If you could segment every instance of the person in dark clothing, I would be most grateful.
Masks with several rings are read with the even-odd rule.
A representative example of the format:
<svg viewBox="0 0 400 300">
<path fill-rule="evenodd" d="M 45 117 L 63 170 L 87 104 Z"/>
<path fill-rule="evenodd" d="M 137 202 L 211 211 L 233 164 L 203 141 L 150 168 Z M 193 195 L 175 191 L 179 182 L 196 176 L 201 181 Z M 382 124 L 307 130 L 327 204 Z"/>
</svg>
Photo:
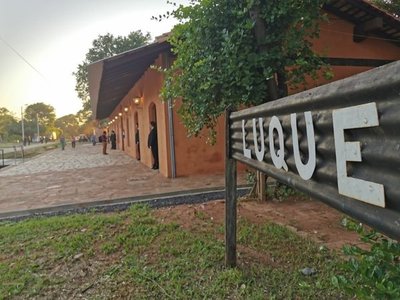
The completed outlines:
<svg viewBox="0 0 400 300">
<path fill-rule="evenodd" d="M 136 126 L 135 140 L 136 148 L 136 156 L 137 160 L 140 160 L 140 141 L 139 128 L 137 123 Z"/>
<path fill-rule="evenodd" d="M 116 135 L 114 130 L 113 129 L 110 136 L 111 148 L 111 149 L 115 150 L 116 148 Z"/>
<path fill-rule="evenodd" d="M 151 129 L 148 138 L 148 148 L 150 148 L 152 153 L 153 159 L 153 165 L 152 169 L 157 169 L 159 168 L 158 151 L 157 131 L 157 130 L 155 121 L 151 121 L 150 123 L 150 127 Z"/>
</svg>

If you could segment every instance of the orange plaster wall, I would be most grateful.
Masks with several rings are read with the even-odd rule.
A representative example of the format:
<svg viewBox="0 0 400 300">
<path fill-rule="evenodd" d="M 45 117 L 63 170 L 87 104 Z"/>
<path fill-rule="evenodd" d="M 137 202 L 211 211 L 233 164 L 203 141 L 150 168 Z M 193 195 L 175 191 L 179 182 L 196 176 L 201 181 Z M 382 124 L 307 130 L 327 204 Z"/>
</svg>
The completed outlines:
<svg viewBox="0 0 400 300">
<path fill-rule="evenodd" d="M 354 24 L 341 19 L 334 15 L 328 14 L 328 21 L 320 23 L 320 38 L 313 41 L 313 47 L 314 51 L 326 57 L 337 58 L 373 59 L 392 60 L 400 60 L 400 47 L 396 46 L 392 43 L 376 37 L 372 36 L 358 43 L 353 41 L 353 32 Z M 331 80 L 324 79 L 321 71 L 319 78 L 315 80 L 308 78 L 307 83 L 307 88 L 311 88 L 349 77 L 356 74 L 372 69 L 374 67 L 344 66 L 330 66 L 334 76 Z M 300 90 L 292 90 L 291 94 Z"/>
<path fill-rule="evenodd" d="M 199 137 L 187 137 L 187 131 L 180 119 L 176 108 L 174 110 L 174 126 L 176 161 L 177 176 L 179 177 L 200 174 L 223 174 L 225 169 L 225 116 L 221 116 L 218 120 L 216 128 L 217 134 L 217 140 L 215 145 L 207 144 L 208 136 L 208 132 L 205 130 L 202 131 Z M 241 173 L 250 167 L 238 162 L 237 167 L 238 172 Z M 175 107 L 179 107 L 180 103 L 178 100 Z"/>
<path fill-rule="evenodd" d="M 224 122 L 224 118 L 220 118 L 217 125 L 217 141 L 215 145 L 206 144 L 208 131 L 203 130 L 199 137 L 188 137 L 186 129 L 182 123 L 179 116 L 176 112 L 180 104 L 181 103 L 177 102 L 174 109 L 174 127 L 175 145 L 176 163 L 177 177 L 195 174 L 208 174 L 223 173 L 224 169 L 225 137 Z"/>
<path fill-rule="evenodd" d="M 145 163 L 148 167 L 152 167 L 151 152 L 147 147 L 147 138 L 150 131 L 150 119 L 149 110 L 151 103 L 154 103 L 156 107 L 158 144 L 160 173 L 168 178 L 169 172 L 169 157 L 167 129 L 168 125 L 167 120 L 166 104 L 160 100 L 159 95 L 162 84 L 163 76 L 157 70 L 148 70 L 145 75 L 144 82 L 144 99 L 142 129 L 144 136 L 142 134 L 142 139 L 144 143 L 142 143 L 141 151 L 146 152 L 146 159 Z"/>
<path fill-rule="evenodd" d="M 380 59 L 395 60 L 400 60 L 400 47 L 397 46 L 381 38 L 370 36 L 366 39 L 358 43 L 353 42 L 353 31 L 354 25 L 332 14 L 328 14 L 329 21 L 320 24 L 320 39 L 313 41 L 313 49 L 319 53 L 329 57 L 354 58 Z"/>
</svg>

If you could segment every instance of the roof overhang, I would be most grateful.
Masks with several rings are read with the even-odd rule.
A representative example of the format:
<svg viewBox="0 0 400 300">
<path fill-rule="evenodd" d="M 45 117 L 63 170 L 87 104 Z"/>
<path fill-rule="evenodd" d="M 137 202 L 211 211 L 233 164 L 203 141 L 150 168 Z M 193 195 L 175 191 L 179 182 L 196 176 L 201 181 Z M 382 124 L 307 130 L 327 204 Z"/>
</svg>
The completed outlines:
<svg viewBox="0 0 400 300">
<path fill-rule="evenodd" d="M 157 42 L 128 51 L 115 56 L 92 63 L 88 67 L 89 90 L 93 115 L 94 119 L 103 119 L 108 117 L 127 94 L 137 81 L 141 78 L 144 73 L 154 62 L 161 53 L 165 52 L 169 52 L 171 47 L 169 43 L 165 41 Z"/>
<path fill-rule="evenodd" d="M 367 38 L 369 35 L 373 35 L 394 43 L 398 46 L 400 46 L 400 19 L 384 11 L 364 0 L 329 0 L 324 6 L 325 10 L 337 16 L 354 24 L 353 38 L 354 42 L 360 42 Z"/>
</svg>

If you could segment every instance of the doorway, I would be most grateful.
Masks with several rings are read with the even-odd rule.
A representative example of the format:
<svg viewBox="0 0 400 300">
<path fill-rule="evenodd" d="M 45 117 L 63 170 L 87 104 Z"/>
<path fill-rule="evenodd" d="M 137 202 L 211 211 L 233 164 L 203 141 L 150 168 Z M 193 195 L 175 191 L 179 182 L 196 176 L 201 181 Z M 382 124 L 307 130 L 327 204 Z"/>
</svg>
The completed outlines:
<svg viewBox="0 0 400 300">
<path fill-rule="evenodd" d="M 149 121 L 152 122 L 152 121 L 157 123 L 157 119 L 156 106 L 154 103 L 151 103 L 149 107 Z"/>
<path fill-rule="evenodd" d="M 133 122 L 134 122 L 133 126 L 135 133 L 135 141 L 136 159 L 139 160 L 140 160 L 140 140 L 139 123 L 138 113 L 137 110 L 134 114 Z"/>
<path fill-rule="evenodd" d="M 151 149 L 152 155 L 152 169 L 159 169 L 159 156 L 158 145 L 157 124 L 157 118 L 156 105 L 152 102 L 149 106 L 149 113 L 150 131 L 148 141 L 148 143 Z"/>
</svg>

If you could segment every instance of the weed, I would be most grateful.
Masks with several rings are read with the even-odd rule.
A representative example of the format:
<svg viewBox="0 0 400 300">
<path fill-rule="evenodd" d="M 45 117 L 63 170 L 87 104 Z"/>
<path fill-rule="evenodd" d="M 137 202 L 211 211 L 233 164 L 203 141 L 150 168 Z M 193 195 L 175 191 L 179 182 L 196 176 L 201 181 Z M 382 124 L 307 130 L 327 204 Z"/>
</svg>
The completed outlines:
<svg viewBox="0 0 400 300">
<path fill-rule="evenodd" d="M 118 245 L 116 243 L 112 242 L 105 242 L 101 247 L 102 251 L 107 255 L 114 253 L 118 250 Z"/>
<path fill-rule="evenodd" d="M 256 181 L 256 171 L 252 170 L 246 169 L 246 178 L 245 176 L 247 184 L 254 184 Z"/>
<path fill-rule="evenodd" d="M 290 197 L 296 196 L 300 197 L 304 197 L 306 195 L 294 189 L 287 185 L 278 182 L 273 186 L 268 186 L 267 189 L 267 197 L 269 198 L 273 198 L 277 200 L 282 201 Z"/>
<path fill-rule="evenodd" d="M 345 246 L 343 249 L 344 254 L 348 256 L 349 260 L 341 264 L 341 270 L 347 273 L 337 275 L 332 277 L 332 283 L 336 286 L 345 290 L 351 296 L 355 296 L 360 299 L 400 299 L 400 288 L 398 283 L 400 282 L 400 243 L 390 239 L 372 230 L 367 229 L 361 224 L 349 219 L 344 219 L 343 223 L 348 229 L 359 232 L 362 241 L 370 245 L 369 251 L 356 246 Z"/>
</svg>

